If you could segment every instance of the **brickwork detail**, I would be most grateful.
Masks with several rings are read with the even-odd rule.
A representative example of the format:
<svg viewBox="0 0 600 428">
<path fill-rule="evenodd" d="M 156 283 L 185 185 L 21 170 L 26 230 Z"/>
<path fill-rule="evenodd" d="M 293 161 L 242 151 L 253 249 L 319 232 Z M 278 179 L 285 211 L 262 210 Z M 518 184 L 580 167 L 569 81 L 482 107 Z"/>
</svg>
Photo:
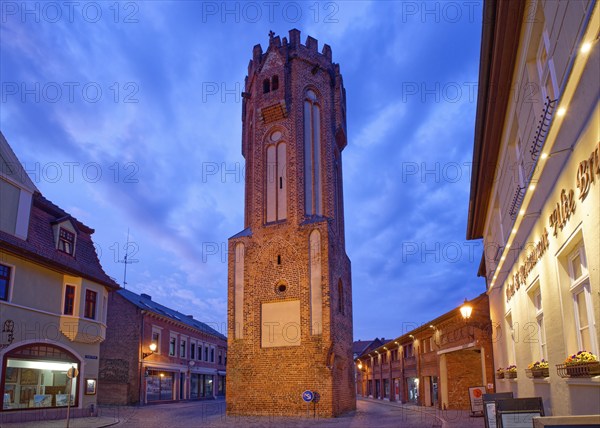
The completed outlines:
<svg viewBox="0 0 600 428">
<path fill-rule="evenodd" d="M 303 415 L 307 410 L 300 393 L 308 389 L 319 392 L 320 397 L 316 412 L 322 417 L 333 417 L 355 408 L 352 348 L 352 301 L 350 261 L 345 252 L 341 182 L 341 152 L 346 144 L 345 95 L 339 65 L 331 62 L 331 49 L 326 44 L 319 54 L 316 40 L 309 37 L 304 46 L 300 42 L 300 31 L 291 30 L 288 38 L 271 37 L 268 50 L 264 54 L 260 45 L 255 46 L 246 77 L 243 108 L 242 152 L 246 161 L 245 230 L 229 240 L 228 291 L 228 340 L 227 413 L 233 415 Z M 318 141 L 321 194 L 322 216 L 305 215 L 305 155 L 304 98 L 310 88 L 317 96 L 320 118 Z M 283 325 L 283 335 L 290 334 L 290 346 L 262 347 L 261 311 L 265 303 L 300 301 L 300 321 L 298 326 Z M 287 143 L 286 162 L 282 182 L 286 187 L 286 214 L 282 220 L 267 222 L 267 194 L 270 166 L 267 161 L 267 147 L 275 141 Z M 311 269 L 310 236 L 320 236 L 320 278 L 311 278 L 311 271 L 315 273 L 314 258 Z M 243 299 L 235 299 L 236 259 L 242 253 L 243 257 Z M 266 108 L 278 104 L 286 114 L 265 117 Z M 244 252 L 234 251 L 238 243 L 244 243 Z M 235 335 L 236 322 L 244 333 Z M 314 303 L 320 304 L 320 310 L 311 310 Z M 244 314 L 235 313 L 241 306 Z M 301 344 L 296 343 L 298 333 Z"/>
</svg>

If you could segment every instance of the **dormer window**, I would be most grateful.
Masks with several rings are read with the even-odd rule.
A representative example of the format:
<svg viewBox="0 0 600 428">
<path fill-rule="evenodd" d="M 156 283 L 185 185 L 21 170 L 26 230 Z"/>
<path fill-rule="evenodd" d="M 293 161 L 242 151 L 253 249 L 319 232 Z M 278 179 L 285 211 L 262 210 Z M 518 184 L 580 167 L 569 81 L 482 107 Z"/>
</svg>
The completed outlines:
<svg viewBox="0 0 600 428">
<path fill-rule="evenodd" d="M 72 256 L 74 254 L 75 234 L 61 227 L 59 230 L 58 249 L 63 252 Z"/>
</svg>

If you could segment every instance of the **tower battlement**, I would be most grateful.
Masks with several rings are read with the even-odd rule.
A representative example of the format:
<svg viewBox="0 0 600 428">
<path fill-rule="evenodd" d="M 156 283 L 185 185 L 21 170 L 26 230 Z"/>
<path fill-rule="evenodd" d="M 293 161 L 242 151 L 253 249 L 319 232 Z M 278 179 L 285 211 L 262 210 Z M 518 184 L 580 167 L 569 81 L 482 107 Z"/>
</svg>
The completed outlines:
<svg viewBox="0 0 600 428">
<path fill-rule="evenodd" d="M 324 44 L 320 53 L 318 49 L 318 40 L 308 35 L 304 44 L 301 43 L 301 32 L 297 29 L 293 29 L 289 31 L 289 39 L 285 37 L 281 38 L 271 33 L 267 51 L 263 51 L 261 44 L 256 44 L 253 49 L 253 58 L 249 61 L 248 70 L 248 77 L 253 76 L 255 72 L 260 71 L 266 59 L 269 50 L 274 49 L 278 50 L 281 55 L 290 59 L 301 58 L 321 67 L 328 70 L 332 69 L 336 74 L 340 74 L 339 64 L 333 63 L 332 58 L 332 49 L 328 44 Z"/>
</svg>

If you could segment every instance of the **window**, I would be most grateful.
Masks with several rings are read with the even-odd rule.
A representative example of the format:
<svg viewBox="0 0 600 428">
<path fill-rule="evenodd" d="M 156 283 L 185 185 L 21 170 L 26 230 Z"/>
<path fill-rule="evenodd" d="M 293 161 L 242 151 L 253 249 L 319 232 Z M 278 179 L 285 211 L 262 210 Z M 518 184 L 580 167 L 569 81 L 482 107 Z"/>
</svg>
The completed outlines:
<svg viewBox="0 0 600 428">
<path fill-rule="evenodd" d="M 267 93 L 270 92 L 270 83 L 269 79 L 265 79 L 263 82 L 263 93 Z"/>
<path fill-rule="evenodd" d="M 11 269 L 10 267 L 2 264 L 0 264 L 0 300 L 8 301 L 9 297 L 10 277 Z"/>
<path fill-rule="evenodd" d="M 271 89 L 274 91 L 278 89 L 279 83 L 278 76 L 276 75 L 272 77 L 271 84 Z"/>
<path fill-rule="evenodd" d="M 97 292 L 90 290 L 86 290 L 85 301 L 85 306 L 84 317 L 90 319 L 95 319 L 96 317 L 97 294 Z"/>
<path fill-rule="evenodd" d="M 219 351 L 218 358 L 218 364 L 221 365 L 222 365 L 222 353 L 223 352 Z"/>
<path fill-rule="evenodd" d="M 75 295 L 75 286 L 71 285 L 66 285 L 65 290 L 64 303 L 63 314 L 68 315 L 74 315 Z"/>
<path fill-rule="evenodd" d="M 211 347 L 210 352 L 210 362 L 213 363 L 215 362 L 215 351 L 214 347 Z"/>
<path fill-rule="evenodd" d="M 517 339 L 516 335 L 519 333 L 513 327 L 512 315 L 509 311 L 505 318 L 506 323 L 509 334 L 508 341 L 508 345 L 509 349 L 508 350 L 509 364 L 516 364 L 516 343 Z"/>
<path fill-rule="evenodd" d="M 209 350 L 208 346 L 205 346 L 204 351 L 204 361 L 209 361 Z"/>
<path fill-rule="evenodd" d="M 580 243 L 568 256 L 568 268 L 570 280 L 570 291 L 573 299 L 575 319 L 575 327 L 577 339 L 578 350 L 586 350 L 595 354 L 598 352 L 594 322 L 593 308 L 591 302 L 590 284 L 585 252 L 583 243 Z"/>
<path fill-rule="evenodd" d="M 153 328 L 151 343 L 155 343 L 156 345 L 156 351 L 153 352 L 156 354 L 160 354 L 160 347 L 161 349 L 160 342 L 161 344 L 160 335 L 160 331 L 156 330 Z"/>
<path fill-rule="evenodd" d="M 542 297 L 539 285 L 534 288 L 532 292 L 530 292 L 530 297 L 533 305 L 534 315 L 536 320 L 537 340 L 539 347 L 539 354 L 538 359 L 542 359 L 547 360 L 547 351 L 545 331 L 543 311 L 542 301 Z"/>
<path fill-rule="evenodd" d="M 169 356 L 175 356 L 176 350 L 176 337 L 172 336 L 170 337 L 169 346 Z"/>
<path fill-rule="evenodd" d="M 180 357 L 182 358 L 186 358 L 186 341 L 185 339 L 181 339 L 180 344 Z"/>
<path fill-rule="evenodd" d="M 60 227 L 59 231 L 59 235 L 58 248 L 60 251 L 70 255 L 73 255 L 75 239 L 74 233 Z"/>
<path fill-rule="evenodd" d="M 191 360 L 195 359 L 195 355 L 196 345 L 194 342 L 191 342 L 190 345 L 190 358 Z"/>
<path fill-rule="evenodd" d="M 305 190 L 305 207 L 306 215 L 322 215 L 321 196 L 321 185 L 320 134 L 320 108 L 317 102 L 317 97 L 314 91 L 308 89 L 304 103 L 304 168 Z"/>
</svg>

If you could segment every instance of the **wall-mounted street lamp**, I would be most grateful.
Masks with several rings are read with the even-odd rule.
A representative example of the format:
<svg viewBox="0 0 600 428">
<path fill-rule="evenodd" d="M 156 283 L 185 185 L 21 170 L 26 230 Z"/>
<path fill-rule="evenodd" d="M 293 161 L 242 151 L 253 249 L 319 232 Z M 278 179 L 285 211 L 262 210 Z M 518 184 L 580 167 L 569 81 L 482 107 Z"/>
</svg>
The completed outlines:
<svg viewBox="0 0 600 428">
<path fill-rule="evenodd" d="M 363 369 L 363 365 L 361 361 L 359 360 L 358 359 L 357 367 L 360 371 L 361 370 Z"/>
<path fill-rule="evenodd" d="M 460 308 L 460 311 L 463 318 L 466 321 L 471 317 L 473 309 L 473 307 L 468 303 L 466 297 L 463 304 Z"/>
<path fill-rule="evenodd" d="M 143 352 L 142 355 L 142 359 L 144 359 L 153 354 L 157 349 L 157 344 L 154 342 L 152 342 L 149 346 L 149 350 L 151 351 L 147 353 Z"/>
</svg>

